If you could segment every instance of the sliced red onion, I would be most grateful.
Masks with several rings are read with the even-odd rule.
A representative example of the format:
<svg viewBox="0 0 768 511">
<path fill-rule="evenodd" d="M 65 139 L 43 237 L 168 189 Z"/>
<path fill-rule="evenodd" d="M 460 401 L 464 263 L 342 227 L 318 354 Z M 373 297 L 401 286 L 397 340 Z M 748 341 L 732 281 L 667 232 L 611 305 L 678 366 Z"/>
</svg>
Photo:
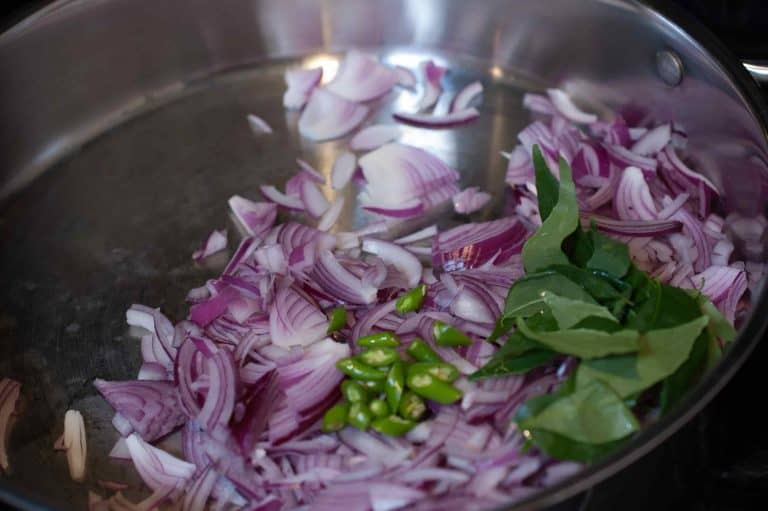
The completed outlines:
<svg viewBox="0 0 768 511">
<path fill-rule="evenodd" d="M 301 199 L 305 207 L 305 209 L 313 218 L 318 218 L 326 212 L 330 206 L 328 201 L 318 187 L 312 182 L 306 179 L 301 186 Z"/>
<path fill-rule="evenodd" d="M 330 206 L 320 219 L 317 226 L 318 230 L 323 231 L 328 231 L 334 226 L 339 218 L 344 207 L 345 201 L 343 196 L 339 195 Z"/>
<path fill-rule="evenodd" d="M 195 251 L 192 255 L 194 260 L 199 261 L 211 255 L 226 249 L 227 245 L 227 230 L 214 230 L 209 235 L 198 250 Z"/>
<path fill-rule="evenodd" d="M 531 154 L 533 145 L 539 145 L 544 153 L 549 156 L 556 156 L 558 152 L 555 139 L 549 127 L 542 122 L 536 121 L 528 126 L 519 133 L 517 137 L 524 149 L 527 155 Z"/>
<path fill-rule="evenodd" d="M 380 440 L 371 433 L 357 430 L 353 428 L 345 428 L 338 433 L 339 439 L 346 444 L 368 457 L 368 459 L 376 463 L 389 467 L 394 466 L 406 460 L 412 453 L 411 449 L 393 447 Z"/>
<path fill-rule="evenodd" d="M 378 124 L 365 127 L 352 137 L 349 143 L 350 149 L 354 151 L 369 151 L 377 148 L 396 139 L 400 136 L 400 127 L 392 124 Z"/>
<path fill-rule="evenodd" d="M 174 457 L 164 451 L 154 447 L 144 441 L 136 434 L 132 434 L 126 438 L 126 443 L 135 467 L 145 484 L 153 490 L 157 490 L 165 488 L 182 488 L 195 472 L 195 465 Z"/>
<path fill-rule="evenodd" d="M 243 263 L 249 259 L 261 242 L 260 238 L 252 237 L 246 237 L 241 242 L 223 272 L 222 275 L 230 275 L 236 271 L 240 266 Z M 209 294 L 215 292 L 210 289 L 209 288 Z"/>
<path fill-rule="evenodd" d="M 694 264 L 695 271 L 702 271 L 710 265 L 711 251 L 710 245 L 703 231 L 701 222 L 685 209 L 681 208 L 670 218 L 679 221 L 683 224 L 684 233 L 690 236 L 695 246 L 698 256 Z"/>
<path fill-rule="evenodd" d="M 659 219 L 667 219 L 669 218 L 685 205 L 690 197 L 690 195 L 686 193 L 680 193 L 675 199 L 668 202 L 664 202 L 664 207 L 659 211 L 658 216 Z"/>
<path fill-rule="evenodd" d="M 606 178 L 610 176 L 610 163 L 606 152 L 602 146 L 589 143 L 581 143 L 571 163 L 573 172 L 574 180 L 580 184 L 585 176 L 597 176 Z"/>
<path fill-rule="evenodd" d="M 533 166 L 529 154 L 530 154 L 523 145 L 518 145 L 512 152 L 508 154 L 508 161 L 505 182 L 513 186 L 524 185 L 527 183 L 533 182 L 534 176 Z"/>
<path fill-rule="evenodd" d="M 325 336 L 328 325 L 328 321 L 325 315 L 309 297 L 292 288 L 285 288 L 278 291 L 270 311 L 269 321 L 271 338 L 273 343 L 281 347 L 300 346 L 307 346 L 321 339 Z"/>
<path fill-rule="evenodd" d="M 658 160 L 639 155 L 619 145 L 611 144 L 603 144 L 602 146 L 605 150 L 608 156 L 613 163 L 622 169 L 629 167 L 637 167 L 641 169 L 645 172 L 651 175 L 655 174 L 658 166 Z"/>
<path fill-rule="evenodd" d="M 491 201 L 491 195 L 486 192 L 480 191 L 479 187 L 468 187 L 457 194 L 453 196 L 453 204 L 455 212 L 462 214 L 469 214 L 479 210 L 486 206 Z"/>
<path fill-rule="evenodd" d="M 362 250 L 366 252 L 374 254 L 381 258 L 384 262 L 393 266 L 403 273 L 406 278 L 409 287 L 414 287 L 419 283 L 422 273 L 422 266 L 418 259 L 409 252 L 400 246 L 396 244 L 375 239 L 369 238 L 362 241 Z"/>
<path fill-rule="evenodd" d="M 232 433 L 244 456 L 250 457 L 256 444 L 267 426 L 269 416 L 277 403 L 279 395 L 278 376 L 277 371 L 271 370 L 249 391 L 250 397 L 245 403 L 243 416 L 232 429 Z"/>
<path fill-rule="evenodd" d="M 629 128 L 628 133 L 629 131 L 629 137 L 631 141 L 636 141 L 643 137 L 649 131 L 647 128 L 639 127 L 635 127 L 633 128 Z"/>
<path fill-rule="evenodd" d="M 197 346 L 206 359 L 205 365 L 210 383 L 206 396 L 197 418 L 202 427 L 212 435 L 224 435 L 223 430 L 231 418 L 236 398 L 237 372 L 233 358 L 229 351 L 215 347 L 212 342 L 207 349 L 216 350 L 209 354 Z M 192 338 L 193 342 L 203 341 L 202 339 Z"/>
<path fill-rule="evenodd" d="M 392 511 L 403 508 L 414 502 L 424 498 L 428 495 L 423 491 L 412 488 L 408 486 L 388 483 L 379 483 L 375 482 L 368 485 L 368 489 L 372 507 L 372 511 Z"/>
<path fill-rule="evenodd" d="M 324 176 L 308 163 L 301 159 L 297 158 L 296 161 L 300 168 L 303 174 L 310 179 L 320 185 L 325 184 L 326 180 L 325 176 Z"/>
<path fill-rule="evenodd" d="M 438 231 L 437 225 L 434 224 L 429 226 L 405 236 L 402 237 L 395 240 L 394 242 L 402 245 L 409 244 L 428 239 L 433 237 L 437 235 Z"/>
<path fill-rule="evenodd" d="M 642 156 L 650 156 L 660 152 L 670 143 L 672 134 L 671 124 L 663 124 L 649 131 L 636 141 L 632 147 L 631 151 Z"/>
<path fill-rule="evenodd" d="M 356 157 L 352 153 L 346 152 L 342 152 L 336 159 L 332 168 L 331 175 L 331 179 L 332 187 L 337 190 L 341 190 L 343 188 L 349 183 L 357 167 Z"/>
<path fill-rule="evenodd" d="M 397 84 L 403 87 L 411 89 L 415 88 L 417 84 L 417 79 L 414 73 L 409 69 L 399 65 L 395 67 L 395 71 L 397 75 Z"/>
<path fill-rule="evenodd" d="M 67 462 L 71 479 L 77 482 L 82 482 L 85 476 L 87 452 L 87 443 L 84 423 L 83 418 L 80 412 L 75 410 L 69 410 L 65 413 L 64 420 L 63 448 L 66 450 Z"/>
<path fill-rule="evenodd" d="M 283 97 L 283 105 L 289 109 L 301 109 L 306 103 L 311 93 L 321 81 L 323 71 L 321 67 L 307 69 L 292 69 L 286 70 L 284 77 L 288 87 Z"/>
<path fill-rule="evenodd" d="M 0 470 L 7 472 L 9 467 L 6 442 L 8 438 L 10 417 L 14 413 L 18 399 L 19 399 L 21 386 L 18 382 L 8 378 L 2 378 L 0 381 Z"/>
<path fill-rule="evenodd" d="M 95 379 L 94 385 L 120 416 L 128 421 L 132 430 L 137 432 L 143 439 L 150 442 L 162 437 L 173 431 L 184 423 L 186 419 L 185 415 L 179 405 L 177 388 L 173 383 L 166 381 L 121 381 L 110 382 L 100 379 Z"/>
<path fill-rule="evenodd" d="M 619 217 L 623 220 L 640 220 L 651 221 L 657 219 L 658 213 L 647 183 L 641 170 L 636 167 L 629 167 L 624 170 L 621 176 L 614 199 L 614 206 Z"/>
<path fill-rule="evenodd" d="M 228 201 L 229 206 L 233 214 L 249 236 L 260 236 L 266 232 L 274 224 L 277 213 L 277 208 L 275 203 L 260 202 L 254 202 L 237 195 L 233 195 Z"/>
<path fill-rule="evenodd" d="M 189 319 L 201 327 L 205 327 L 217 318 L 221 316 L 227 309 L 230 303 L 240 297 L 237 291 L 231 287 L 225 287 L 222 291 L 205 302 L 193 305 L 190 309 Z"/>
<path fill-rule="evenodd" d="M 462 270 L 479 266 L 495 257 L 494 262 L 499 263 L 506 261 L 514 254 L 519 253 L 528 234 L 526 228 L 515 218 L 509 217 L 489 222 L 464 224 L 450 230 L 440 233 L 433 243 L 433 265 L 447 271 Z"/>
<path fill-rule="evenodd" d="M 415 126 L 431 128 L 446 128 L 466 124 L 473 121 L 479 117 L 479 112 L 473 106 L 467 109 L 451 112 L 447 114 L 440 115 L 421 113 L 413 113 L 397 112 L 393 114 L 393 118 L 401 122 Z"/>
<path fill-rule="evenodd" d="M 360 124 L 368 114 L 368 107 L 343 98 L 326 89 L 316 89 L 311 95 L 308 103 L 301 115 L 298 122 L 298 126 L 300 134 L 316 142 L 333 139 L 346 135 Z"/>
<path fill-rule="evenodd" d="M 441 82 L 443 76 L 447 69 L 434 63 L 432 60 L 419 63 L 419 71 L 422 76 L 422 80 L 424 89 L 418 104 L 418 110 L 421 111 L 431 108 L 436 104 L 442 91 Z"/>
<path fill-rule="evenodd" d="M 367 101 L 381 96 L 389 92 L 399 80 L 399 74 L 394 70 L 383 65 L 373 56 L 357 51 L 349 51 L 341 63 L 334 79 L 326 86 L 327 90 L 347 100 L 357 102 Z"/>
<path fill-rule="evenodd" d="M 662 165 L 670 169 L 677 171 L 681 176 L 672 178 L 678 183 L 682 185 L 686 188 L 696 190 L 699 185 L 703 184 L 706 189 L 715 195 L 720 195 L 717 187 L 707 178 L 701 174 L 696 172 L 688 167 L 679 157 L 674 147 L 670 145 L 665 148 L 663 154 Z"/>
<path fill-rule="evenodd" d="M 391 143 L 363 156 L 359 161 L 366 183 L 360 195 L 360 201 L 363 207 L 369 206 L 384 209 L 409 209 L 418 210 L 419 205 L 416 201 L 425 197 L 431 192 L 447 184 L 454 184 L 458 179 L 458 173 L 438 158 L 424 150 L 403 144 Z"/>
<path fill-rule="evenodd" d="M 371 204 L 362 207 L 364 210 L 384 216 L 396 218 L 408 218 L 416 216 L 422 213 L 425 209 L 423 201 L 416 199 L 412 199 L 396 207 L 390 206 L 382 206 Z"/>
<path fill-rule="evenodd" d="M 264 185 L 260 187 L 261 192 L 264 197 L 278 205 L 290 209 L 300 211 L 304 209 L 304 205 L 302 201 L 298 196 L 286 195 L 273 186 Z"/>
<path fill-rule="evenodd" d="M 478 80 L 469 84 L 459 91 L 451 103 L 450 112 L 454 112 L 466 110 L 475 98 L 483 93 L 483 85 Z"/>
<path fill-rule="evenodd" d="M 273 273 L 282 274 L 286 273 L 288 266 L 287 260 L 284 252 L 281 246 L 277 244 L 269 244 L 261 247 L 254 252 L 254 257 L 258 264 L 262 267 Z"/>
<path fill-rule="evenodd" d="M 273 130 L 269 124 L 261 118 L 253 114 L 248 114 L 247 119 L 249 126 L 251 130 L 255 135 L 272 134 Z"/>
<path fill-rule="evenodd" d="M 525 108 L 534 112 L 546 115 L 554 115 L 557 111 L 551 100 L 547 97 L 543 95 L 530 93 L 526 93 L 523 97 L 523 105 Z"/>
<path fill-rule="evenodd" d="M 298 362 L 278 368 L 279 384 L 286 394 L 286 402 L 289 407 L 299 413 L 304 414 L 311 411 L 330 398 L 337 400 L 338 386 L 343 378 L 343 374 L 335 368 L 337 361 L 350 355 L 350 347 L 327 338 L 316 343 L 306 350 L 304 357 Z"/>
<path fill-rule="evenodd" d="M 205 511 L 208 500 L 219 476 L 210 464 L 193 480 L 184 497 L 182 508 L 185 511 Z"/>
<path fill-rule="evenodd" d="M 376 302 L 377 288 L 363 285 L 361 281 L 342 266 L 329 250 L 321 250 L 316 264 L 311 274 L 316 284 L 326 293 L 343 302 L 357 304 L 370 304 Z"/>
<path fill-rule="evenodd" d="M 587 227 L 593 220 L 600 230 L 614 234 L 640 237 L 647 236 L 656 236 L 678 232 L 682 229 L 683 224 L 675 220 L 619 220 L 601 215 L 589 214 L 582 216 L 582 223 Z"/>
<path fill-rule="evenodd" d="M 581 124 L 588 124 L 596 122 L 598 118 L 595 114 L 586 113 L 577 107 L 573 102 L 569 95 L 560 89 L 548 89 L 547 93 L 553 105 L 560 114 L 570 121 Z"/>
</svg>

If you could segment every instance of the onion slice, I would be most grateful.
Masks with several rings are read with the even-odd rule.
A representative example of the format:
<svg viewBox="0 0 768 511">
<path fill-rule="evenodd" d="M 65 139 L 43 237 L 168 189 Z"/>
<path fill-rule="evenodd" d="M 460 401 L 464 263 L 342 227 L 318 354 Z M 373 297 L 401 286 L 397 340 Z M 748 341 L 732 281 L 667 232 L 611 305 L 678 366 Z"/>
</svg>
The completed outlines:
<svg viewBox="0 0 768 511">
<path fill-rule="evenodd" d="M 273 131 L 270 125 L 260 117 L 253 114 L 248 114 L 247 118 L 251 131 L 256 135 L 272 134 Z"/>
<path fill-rule="evenodd" d="M 301 198 L 307 212 L 314 218 L 318 218 L 324 214 L 328 209 L 330 205 L 328 201 L 323 194 L 314 183 L 309 180 L 304 180 L 301 189 Z"/>
<path fill-rule="evenodd" d="M 325 87 L 331 92 L 349 101 L 361 102 L 370 100 L 381 96 L 389 92 L 398 81 L 399 76 L 396 71 L 380 63 L 374 56 L 353 50 L 348 52 L 340 65 L 336 77 Z"/>
<path fill-rule="evenodd" d="M 589 214 L 582 217 L 582 222 L 586 227 L 593 221 L 603 231 L 619 235 L 642 237 L 649 236 L 657 236 L 679 232 L 682 228 L 683 224 L 675 220 L 619 220 L 601 215 Z"/>
<path fill-rule="evenodd" d="M 363 239 L 362 246 L 362 250 L 369 253 L 374 254 L 381 258 L 384 262 L 395 267 L 406 277 L 409 288 L 415 287 L 420 281 L 422 273 L 422 265 L 416 257 L 405 249 L 396 244 L 372 238 Z"/>
<path fill-rule="evenodd" d="M 289 109 L 301 109 L 306 103 L 311 93 L 321 80 L 323 71 L 321 67 L 307 69 L 292 69 L 286 70 L 284 77 L 287 85 L 287 89 L 283 97 L 283 105 Z"/>
<path fill-rule="evenodd" d="M 227 246 L 227 230 L 214 230 L 209 235 L 198 250 L 192 253 L 193 260 L 200 261 L 216 253 L 224 250 Z"/>
<path fill-rule="evenodd" d="M 636 153 L 642 156 L 650 156 L 660 152 L 670 143 L 672 134 L 671 124 L 663 124 L 645 133 L 635 142 L 631 148 L 632 152 Z"/>
<path fill-rule="evenodd" d="M 336 158 L 331 171 L 331 182 L 333 189 L 340 190 L 348 184 L 352 177 L 355 171 L 357 163 L 356 157 L 351 153 L 347 152 L 343 152 Z"/>
<path fill-rule="evenodd" d="M 400 129 L 397 125 L 387 124 L 379 124 L 366 127 L 361 130 L 350 139 L 349 147 L 354 151 L 367 151 L 375 149 L 400 137 Z"/>
<path fill-rule="evenodd" d="M 70 476 L 73 480 L 79 482 L 83 481 L 85 475 L 87 452 L 87 446 L 85 428 L 83 418 L 80 412 L 75 410 L 69 410 L 65 413 L 64 422 L 63 447 L 66 449 L 67 460 Z"/>
<path fill-rule="evenodd" d="M 431 59 L 420 63 L 419 68 L 422 78 L 424 90 L 418 104 L 418 110 L 421 111 L 431 108 L 436 104 L 442 91 L 441 80 L 447 69 L 434 63 Z"/>
<path fill-rule="evenodd" d="M 469 214 L 479 210 L 486 206 L 491 201 L 491 195 L 486 192 L 480 191 L 478 187 L 468 187 L 457 194 L 453 196 L 453 201 L 454 209 L 457 213 L 464 214 Z"/>
<path fill-rule="evenodd" d="M 182 488 L 195 472 L 195 465 L 179 459 L 147 443 L 134 433 L 126 437 L 126 444 L 135 467 L 145 484 L 153 490 L 158 490 L 166 488 Z"/>
<path fill-rule="evenodd" d="M 278 291 L 274 299 L 274 303 L 270 309 L 269 322 L 269 332 L 273 344 L 286 348 L 293 346 L 307 346 L 323 338 L 328 326 L 327 318 L 312 300 L 304 294 L 292 288 L 285 288 Z"/>
<path fill-rule="evenodd" d="M 468 108 L 471 102 L 478 96 L 483 93 L 483 86 L 481 82 L 476 81 L 469 84 L 460 90 L 454 98 L 451 104 L 450 112 L 462 111 Z"/>
<path fill-rule="evenodd" d="M 393 114 L 393 118 L 403 123 L 421 127 L 434 128 L 447 128 L 468 123 L 473 121 L 479 117 L 479 112 L 473 107 L 441 115 L 436 115 L 420 113 L 410 113 L 398 112 Z"/>
<path fill-rule="evenodd" d="M 316 89 L 310 97 L 306 107 L 299 118 L 298 124 L 299 132 L 310 140 L 319 141 L 334 139 L 345 135 L 357 127 L 367 115 L 369 110 L 366 106 L 345 99 L 326 89 Z"/>
<path fill-rule="evenodd" d="M 299 197 L 291 195 L 286 195 L 279 191 L 276 187 L 269 185 L 263 185 L 259 187 L 261 192 L 264 197 L 278 205 L 286 208 L 300 211 L 304 209 L 304 205 Z"/>
<path fill-rule="evenodd" d="M 344 196 L 338 196 L 323 215 L 317 225 L 318 230 L 323 231 L 328 231 L 335 225 L 343 210 L 345 202 Z"/>
<path fill-rule="evenodd" d="M 403 87 L 411 89 L 415 88 L 417 84 L 417 79 L 414 73 L 409 69 L 399 65 L 395 67 L 395 71 L 397 75 L 397 84 Z"/>
<path fill-rule="evenodd" d="M 556 110 L 567 119 L 573 122 L 581 124 L 588 124 L 596 122 L 598 118 L 595 114 L 586 113 L 576 106 L 569 95 L 560 89 L 548 89 L 547 93 Z"/>
<path fill-rule="evenodd" d="M 259 202 L 254 202 L 237 195 L 233 195 L 228 201 L 230 209 L 237 220 L 249 236 L 260 236 L 266 232 L 274 224 L 277 214 L 277 208 L 275 203 Z"/>
</svg>

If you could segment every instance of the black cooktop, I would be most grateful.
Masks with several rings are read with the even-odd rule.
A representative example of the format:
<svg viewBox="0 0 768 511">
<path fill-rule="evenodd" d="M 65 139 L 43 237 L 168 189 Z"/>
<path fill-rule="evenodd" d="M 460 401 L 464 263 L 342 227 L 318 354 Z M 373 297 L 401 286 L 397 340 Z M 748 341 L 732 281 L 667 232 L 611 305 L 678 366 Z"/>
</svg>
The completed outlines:
<svg viewBox="0 0 768 511">
<path fill-rule="evenodd" d="M 594 489 L 587 497 L 581 509 L 585 511 L 689 511 L 741 511 L 768 510 L 768 426 L 762 418 L 764 409 L 768 406 L 766 376 L 768 364 L 768 343 L 762 342 L 749 360 L 720 394 L 699 416 L 660 447 L 633 466 Z M 713 31 L 739 58 L 768 61 L 768 0 L 675 0 L 678 4 L 689 11 Z M 39 0 L 16 0 L 0 3 L 0 32 L 48 2 Z"/>
</svg>

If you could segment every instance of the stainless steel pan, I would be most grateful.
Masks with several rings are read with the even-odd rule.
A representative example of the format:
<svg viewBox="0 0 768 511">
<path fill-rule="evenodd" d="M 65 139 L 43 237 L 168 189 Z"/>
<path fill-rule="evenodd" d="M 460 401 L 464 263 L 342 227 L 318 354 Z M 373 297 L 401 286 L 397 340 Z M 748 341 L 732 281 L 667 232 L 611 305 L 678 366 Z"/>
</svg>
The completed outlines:
<svg viewBox="0 0 768 511">
<path fill-rule="evenodd" d="M 84 509 L 88 487 L 98 478 L 138 481 L 130 466 L 108 461 L 107 453 L 116 436 L 109 422 L 111 410 L 93 391 L 92 378 L 130 379 L 139 365 L 139 351 L 123 322 L 125 308 L 134 302 L 153 304 L 177 319 L 184 315 L 183 294 L 216 270 L 194 266 L 188 255 L 207 231 L 226 222 L 225 199 L 234 193 L 255 195 L 257 184 L 282 182 L 293 170 L 297 154 L 327 171 L 341 143 L 311 144 L 297 136 L 295 118 L 280 107 L 284 67 L 310 59 L 331 68 L 341 52 L 354 47 L 375 51 L 388 62 L 409 65 L 431 56 L 450 64 L 449 91 L 477 77 L 487 85 L 480 121 L 470 127 L 440 131 L 408 129 L 404 139 L 431 149 L 462 171 L 462 183 L 480 185 L 502 198 L 504 165 L 497 153 L 512 146 L 516 132 L 528 121 L 520 103 L 523 92 L 557 84 L 597 107 L 619 110 L 628 116 L 678 120 L 689 130 L 691 146 L 727 191 L 723 209 L 751 217 L 763 213 L 768 193 L 766 130 L 767 111 L 756 86 L 744 68 L 705 31 L 678 14 L 664 15 L 649 4 L 631 0 L 386 0 L 60 0 L 0 35 L 0 373 L 23 381 L 23 411 L 10 439 L 13 474 L 0 478 L 0 498 L 26 508 Z M 768 303 L 761 295 L 743 326 L 739 339 L 722 362 L 676 411 L 645 432 L 609 459 L 531 498 L 526 507 L 548 507 L 584 490 L 634 462 L 683 425 L 715 395 L 746 358 L 766 327 Z M 64 459 L 51 450 L 68 406 L 84 411 L 89 434 L 89 484 L 70 483 Z M 248 131 L 245 113 L 258 113 L 278 130 L 273 138 L 254 139 Z M 749 70 L 766 77 L 763 67 L 752 64 Z M 760 261 L 766 256 L 760 248 L 749 255 Z"/>
</svg>

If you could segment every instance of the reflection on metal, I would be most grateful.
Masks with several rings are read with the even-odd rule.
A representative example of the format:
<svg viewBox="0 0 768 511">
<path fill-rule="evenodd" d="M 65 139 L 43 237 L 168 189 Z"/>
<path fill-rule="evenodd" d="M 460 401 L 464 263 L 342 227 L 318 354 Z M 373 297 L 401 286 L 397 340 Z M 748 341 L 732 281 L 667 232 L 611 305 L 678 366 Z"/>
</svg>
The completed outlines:
<svg viewBox="0 0 768 511">
<path fill-rule="evenodd" d="M 335 76 L 339 67 L 340 59 L 338 56 L 330 54 L 322 53 L 305 58 L 302 62 L 302 67 L 307 69 L 321 67 L 323 71 L 322 80 L 323 84 L 330 82 Z"/>
<path fill-rule="evenodd" d="M 661 79 L 668 85 L 674 87 L 680 84 L 683 78 L 683 64 L 679 56 L 674 52 L 670 50 L 661 50 L 656 55 L 656 64 L 658 73 Z"/>
</svg>

